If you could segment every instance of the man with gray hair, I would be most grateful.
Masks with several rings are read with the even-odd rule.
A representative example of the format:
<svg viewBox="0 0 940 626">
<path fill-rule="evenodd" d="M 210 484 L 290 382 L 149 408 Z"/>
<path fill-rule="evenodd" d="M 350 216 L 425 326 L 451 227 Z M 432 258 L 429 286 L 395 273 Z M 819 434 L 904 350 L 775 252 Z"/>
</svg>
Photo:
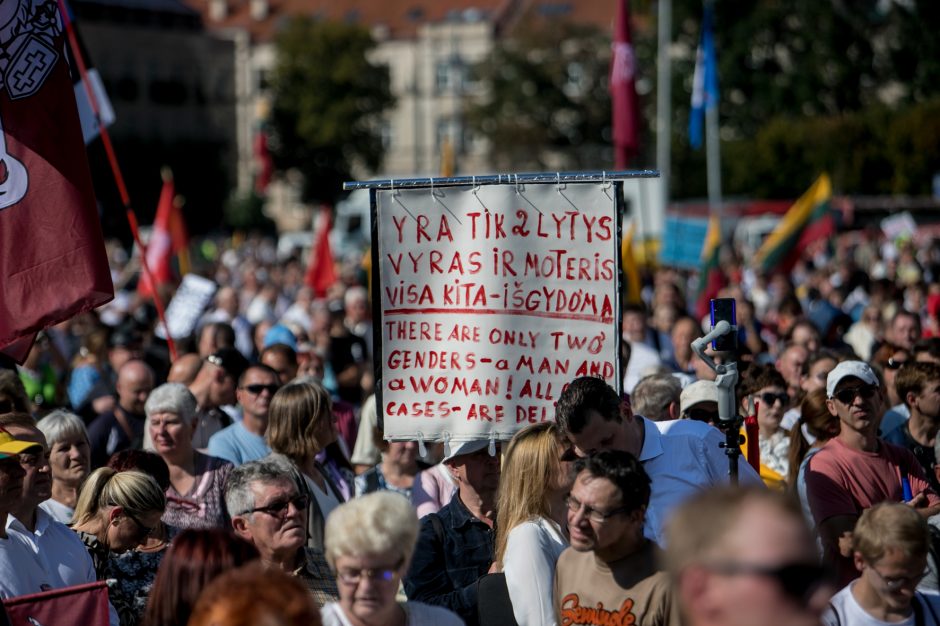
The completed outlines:
<svg viewBox="0 0 940 626">
<path fill-rule="evenodd" d="M 300 492 L 296 483 L 292 478 L 296 471 L 287 458 L 277 454 L 273 454 L 263 459 L 244 464 L 233 469 L 226 482 L 225 501 L 235 534 L 252 543 L 257 548 L 264 563 L 299 578 L 305 583 L 319 607 L 338 599 L 336 583 L 322 552 L 306 546 L 307 508 L 309 494 Z"/>
<path fill-rule="evenodd" d="M 631 401 L 635 412 L 657 422 L 678 419 L 680 415 L 680 395 L 682 390 L 680 381 L 671 373 L 660 373 L 650 375 L 643 378 L 638 382 L 631 395 Z"/>
</svg>

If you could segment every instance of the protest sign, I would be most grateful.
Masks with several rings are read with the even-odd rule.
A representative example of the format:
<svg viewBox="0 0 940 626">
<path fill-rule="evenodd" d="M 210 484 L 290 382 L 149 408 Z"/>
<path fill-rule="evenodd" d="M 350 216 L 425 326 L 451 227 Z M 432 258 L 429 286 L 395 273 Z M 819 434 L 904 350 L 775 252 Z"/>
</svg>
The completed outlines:
<svg viewBox="0 0 940 626">
<path fill-rule="evenodd" d="M 385 439 L 454 440 L 489 438 L 507 439 L 527 423 L 554 420 L 554 405 L 565 385 L 578 376 L 598 374 L 619 390 L 619 240 L 618 197 L 621 183 L 593 183 L 466 186 L 375 190 L 373 266 L 379 271 L 375 292 L 376 367 Z"/>
<path fill-rule="evenodd" d="M 193 333 L 202 314 L 210 303 L 218 287 L 212 280 L 193 274 L 185 275 L 166 312 L 166 320 L 172 338 L 179 339 L 187 337 Z M 156 328 L 156 336 L 166 340 L 166 330 L 162 324 Z"/>
</svg>

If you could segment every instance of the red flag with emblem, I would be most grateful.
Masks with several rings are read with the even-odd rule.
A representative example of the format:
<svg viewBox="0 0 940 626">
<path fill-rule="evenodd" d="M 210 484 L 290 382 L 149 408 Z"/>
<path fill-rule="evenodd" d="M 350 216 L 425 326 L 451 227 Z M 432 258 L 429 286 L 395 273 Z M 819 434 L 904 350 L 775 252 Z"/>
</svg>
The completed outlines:
<svg viewBox="0 0 940 626">
<path fill-rule="evenodd" d="M 615 168 L 624 170 L 638 151 L 639 117 L 639 107 L 635 84 L 635 75 L 636 65 L 634 49 L 632 45 L 629 23 L 629 9 L 628 0 L 619 0 L 609 80 L 612 108 L 613 141 L 615 152 Z"/>
<path fill-rule="evenodd" d="M 42 329 L 113 299 L 113 288 L 99 220 L 65 50 L 61 20 L 55 0 L 40 0 L 28 3 L 11 2 L 0 5 L 0 22 L 7 24 L 0 35 L 16 33 L 2 42 L 7 53 L 0 68 L 0 273 L 0 351 Z"/>
</svg>

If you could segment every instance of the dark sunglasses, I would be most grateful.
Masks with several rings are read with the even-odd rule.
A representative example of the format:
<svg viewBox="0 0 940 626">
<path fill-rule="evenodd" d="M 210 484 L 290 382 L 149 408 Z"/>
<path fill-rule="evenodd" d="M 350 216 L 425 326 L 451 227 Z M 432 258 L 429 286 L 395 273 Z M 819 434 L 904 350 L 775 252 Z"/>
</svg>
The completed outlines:
<svg viewBox="0 0 940 626">
<path fill-rule="evenodd" d="M 279 385 L 273 384 L 252 384 L 241 387 L 254 395 L 260 395 L 266 389 L 272 396 L 280 389 Z"/>
<path fill-rule="evenodd" d="M 889 369 L 893 370 L 897 370 L 907 364 L 907 360 L 897 360 L 893 358 L 889 358 L 885 366 Z"/>
<path fill-rule="evenodd" d="M 776 401 L 778 401 L 785 406 L 789 404 L 790 399 L 788 394 L 784 392 L 781 393 L 765 392 L 758 395 L 760 400 L 760 401 L 767 406 L 773 406 Z"/>
<path fill-rule="evenodd" d="M 729 563 L 710 567 L 713 571 L 727 575 L 745 575 L 760 576 L 772 579 L 778 584 L 784 593 L 797 602 L 804 603 L 808 602 L 813 594 L 823 585 L 832 582 L 832 575 L 828 569 L 819 565 L 805 563 L 789 564 L 777 567 L 767 567 L 758 565 Z"/>
<path fill-rule="evenodd" d="M 869 399 L 875 395 L 877 388 L 870 385 L 860 385 L 858 386 L 843 389 L 834 393 L 833 398 L 837 399 L 843 404 L 848 405 L 852 403 L 856 397 L 860 397 L 863 399 Z"/>
<path fill-rule="evenodd" d="M 307 495 L 300 494 L 288 499 L 274 502 L 266 506 L 253 508 L 244 513 L 247 514 L 260 512 L 282 520 L 288 515 L 290 505 L 293 504 L 296 511 L 306 511 L 309 500 Z"/>
</svg>

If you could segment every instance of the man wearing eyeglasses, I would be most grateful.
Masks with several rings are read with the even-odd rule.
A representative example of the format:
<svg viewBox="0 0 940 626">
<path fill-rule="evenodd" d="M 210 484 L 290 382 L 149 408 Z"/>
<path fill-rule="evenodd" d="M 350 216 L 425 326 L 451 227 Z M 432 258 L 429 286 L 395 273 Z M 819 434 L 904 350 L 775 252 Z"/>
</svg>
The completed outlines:
<svg viewBox="0 0 940 626">
<path fill-rule="evenodd" d="M 258 460 L 271 453 L 264 437 L 268 423 L 268 415 L 271 399 L 279 388 L 278 373 L 266 365 L 257 364 L 249 367 L 240 378 L 236 392 L 236 397 L 242 409 L 243 419 L 210 436 L 207 454 L 228 460 L 237 466 L 250 461 Z"/>
<path fill-rule="evenodd" d="M 553 598 L 559 623 L 573 626 L 610 624 L 679 625 L 680 617 L 667 574 L 658 570 L 658 550 L 654 543 L 643 536 L 644 519 L 650 496 L 650 480 L 640 463 L 628 452 L 607 450 L 577 460 L 575 466 L 576 478 L 567 500 L 570 546 L 559 557 L 556 567 Z"/>
<path fill-rule="evenodd" d="M 837 365 L 827 376 L 827 405 L 831 414 L 840 418 L 840 434 L 827 442 L 808 462 L 806 477 L 807 498 L 823 545 L 825 560 L 835 567 L 841 584 L 846 584 L 859 575 L 851 558 L 850 543 L 852 530 L 862 512 L 881 502 L 907 502 L 926 518 L 940 511 L 940 499 L 930 486 L 916 457 L 907 449 L 886 442 L 878 437 L 878 430 L 885 403 L 878 379 L 868 364 L 860 361 L 846 361 Z"/>
<path fill-rule="evenodd" d="M 678 507 L 667 525 L 667 544 L 665 564 L 673 582 L 686 626 L 818 626 L 827 602 L 835 589 L 829 581 L 826 570 L 819 565 L 815 547 L 798 501 L 779 492 L 761 489 L 720 487 L 696 494 Z M 845 626 L 856 626 L 859 622 L 849 622 Z"/>
<path fill-rule="evenodd" d="M 858 520 L 852 539 L 852 552 L 854 564 L 860 573 L 859 577 L 836 594 L 823 618 L 824 626 L 840 626 L 854 624 L 915 624 L 919 626 L 940 626 L 940 596 L 918 592 L 916 588 L 927 572 L 927 559 L 930 537 L 927 524 L 921 515 L 908 506 L 896 503 L 882 503 L 864 512 Z"/>
<path fill-rule="evenodd" d="M 586 456 L 601 450 L 618 450 L 628 452 L 638 458 L 652 482 L 652 490 L 645 518 L 645 535 L 663 545 L 662 526 L 673 508 L 699 490 L 728 481 L 729 465 L 723 448 L 725 437 L 719 430 L 702 422 L 690 420 L 675 420 L 655 422 L 633 413 L 628 400 L 623 402 L 615 390 L 600 378 L 585 376 L 576 379 L 569 384 L 556 403 L 555 420 L 570 446 L 565 457 Z M 748 463 L 739 463 L 738 476 L 740 484 L 762 485 L 758 473 Z"/>
<path fill-rule="evenodd" d="M 262 561 L 270 567 L 280 569 L 303 580 L 319 607 L 338 599 L 336 583 L 322 552 L 305 546 L 307 522 L 307 495 L 299 493 L 297 486 L 291 478 L 291 464 L 283 457 L 273 454 L 263 460 L 250 462 L 236 467 L 226 481 L 225 500 L 235 534 L 252 543 L 258 549 Z"/>
</svg>

